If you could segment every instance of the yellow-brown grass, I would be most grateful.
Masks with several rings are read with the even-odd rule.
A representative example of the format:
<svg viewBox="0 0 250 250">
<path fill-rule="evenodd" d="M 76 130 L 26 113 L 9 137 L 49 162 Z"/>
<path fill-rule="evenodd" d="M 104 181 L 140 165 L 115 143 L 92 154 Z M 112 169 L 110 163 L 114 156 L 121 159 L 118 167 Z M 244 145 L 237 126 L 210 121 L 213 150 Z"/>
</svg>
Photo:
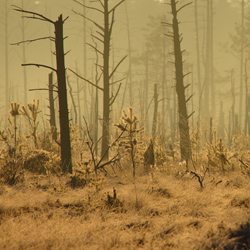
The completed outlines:
<svg viewBox="0 0 250 250">
<path fill-rule="evenodd" d="M 37 176 L 26 173 L 25 182 L 12 187 L 3 185 L 0 186 L 0 249 L 4 250 L 25 249 L 57 249 L 64 250 L 73 249 L 77 250 L 84 249 L 178 249 L 223 249 L 227 245 L 228 249 L 233 249 L 237 245 L 230 242 L 229 235 L 241 225 L 248 221 L 250 209 L 249 178 L 238 171 L 233 171 L 225 173 L 207 173 L 204 182 L 204 189 L 201 190 L 198 181 L 192 177 L 189 173 L 179 172 L 172 166 L 172 171 L 157 171 L 147 176 L 141 176 L 134 179 L 128 174 L 120 174 L 114 177 L 106 177 L 100 190 L 96 191 L 95 187 L 87 187 L 80 189 L 72 189 L 64 184 L 68 182 L 68 177 L 62 177 L 59 182 L 58 177 L 43 178 L 38 185 L 36 180 Z M 117 194 L 116 202 L 110 203 L 107 196 L 113 198 L 113 187 Z"/>
</svg>

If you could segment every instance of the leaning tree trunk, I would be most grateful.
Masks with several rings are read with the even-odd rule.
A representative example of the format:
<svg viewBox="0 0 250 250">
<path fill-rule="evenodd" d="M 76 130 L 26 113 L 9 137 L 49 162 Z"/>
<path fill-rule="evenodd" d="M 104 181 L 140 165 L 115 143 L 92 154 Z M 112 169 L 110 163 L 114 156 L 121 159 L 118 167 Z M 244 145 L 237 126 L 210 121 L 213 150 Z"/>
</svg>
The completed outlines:
<svg viewBox="0 0 250 250">
<path fill-rule="evenodd" d="M 64 54 L 63 22 L 62 15 L 60 15 L 58 19 L 55 23 L 55 39 L 56 51 L 57 73 L 58 86 L 59 108 L 60 127 L 61 145 L 61 151 L 62 171 L 72 173 L 71 149 L 70 136 L 69 126 L 68 107 L 67 99 L 66 80 L 65 69 Z"/>
<path fill-rule="evenodd" d="M 175 64 L 176 86 L 176 90 L 178 98 L 179 116 L 179 122 L 180 142 L 181 156 L 182 160 L 187 160 L 190 158 L 191 154 L 191 146 L 189 133 L 189 129 L 187 109 L 186 103 L 187 103 L 185 96 L 185 89 L 183 79 L 184 79 L 183 70 L 183 62 L 182 57 L 181 44 L 179 32 L 179 27 L 177 17 L 176 3 L 175 0 L 171 0 L 171 4 L 173 19 L 172 27 L 173 27 L 174 50 L 175 60 Z"/>
</svg>

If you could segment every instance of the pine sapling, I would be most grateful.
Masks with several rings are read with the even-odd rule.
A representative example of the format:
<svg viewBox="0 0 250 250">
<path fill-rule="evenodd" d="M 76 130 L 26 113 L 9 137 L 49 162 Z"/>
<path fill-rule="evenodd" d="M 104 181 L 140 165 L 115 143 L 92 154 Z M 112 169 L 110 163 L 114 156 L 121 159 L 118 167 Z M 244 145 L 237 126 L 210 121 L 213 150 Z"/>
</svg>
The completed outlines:
<svg viewBox="0 0 250 250">
<path fill-rule="evenodd" d="M 139 119 L 135 114 L 133 117 L 133 112 L 132 108 L 128 108 L 128 115 L 124 109 L 123 113 L 119 124 L 114 124 L 117 128 L 125 133 L 123 137 L 121 137 L 120 141 L 119 146 L 123 147 L 129 152 L 132 164 L 133 170 L 133 175 L 135 178 L 136 160 L 138 153 L 138 144 L 139 144 L 138 140 L 138 136 L 144 129 L 144 127 L 137 128 L 137 124 L 139 123 Z"/>
<path fill-rule="evenodd" d="M 35 148 L 38 148 L 37 137 L 37 130 L 39 123 L 39 121 L 37 121 L 37 115 L 42 111 L 40 110 L 39 109 L 39 100 L 34 100 L 33 98 L 33 103 L 31 103 L 27 104 L 28 109 L 24 106 L 22 106 L 22 108 L 20 111 L 21 114 L 28 120 L 31 130 L 31 136 L 33 137 Z"/>
</svg>

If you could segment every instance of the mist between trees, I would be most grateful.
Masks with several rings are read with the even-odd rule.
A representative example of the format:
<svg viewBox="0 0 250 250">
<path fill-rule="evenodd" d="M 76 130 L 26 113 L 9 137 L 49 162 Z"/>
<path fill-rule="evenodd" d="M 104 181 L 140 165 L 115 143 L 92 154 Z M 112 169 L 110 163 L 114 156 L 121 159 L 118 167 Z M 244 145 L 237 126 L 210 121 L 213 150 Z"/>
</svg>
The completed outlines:
<svg viewBox="0 0 250 250">
<path fill-rule="evenodd" d="M 51 18 L 54 13 L 51 5 L 41 1 L 17 1 L 11 6 L 8 0 L 2 3 L 3 37 L 4 80 L 2 84 L 1 129 L 7 133 L 9 125 L 14 126 L 9 135 L 14 137 L 14 144 L 7 143 L 10 150 L 18 151 L 18 135 L 30 134 L 36 148 L 42 146 L 38 142 L 39 132 L 45 141 L 48 130 L 51 138 L 60 149 L 62 171 L 72 173 L 72 163 L 71 144 L 78 140 L 84 144 L 88 139 L 88 148 L 96 170 L 103 169 L 107 162 L 115 164 L 121 153 L 114 156 L 112 152 L 125 135 L 133 164 L 133 175 L 135 175 L 135 159 L 139 150 L 137 142 L 143 143 L 145 150 L 151 145 L 162 148 L 175 158 L 186 162 L 187 168 L 192 159 L 193 152 L 199 153 L 208 143 L 216 145 L 220 142 L 230 148 L 236 135 L 250 135 L 248 79 L 249 27 L 249 4 L 245 1 L 232 2 L 207 0 L 201 1 L 149 1 L 101 0 L 97 1 L 73 0 L 61 12 L 59 16 Z M 225 10 L 225 19 L 232 9 L 237 10 L 238 23 L 229 30 L 229 38 L 221 42 L 217 39 L 218 31 L 218 18 L 216 13 Z M 11 58 L 16 53 L 22 66 L 18 66 L 17 72 L 23 71 L 18 80 L 14 80 Z M 19 115 L 19 105 L 30 110 L 31 114 L 25 113 L 32 128 L 31 133 Z M 223 57 L 232 58 L 233 63 L 220 67 L 217 59 L 219 48 Z M 146 19 L 141 14 L 141 19 L 135 16 L 136 10 L 147 11 L 151 8 L 157 12 L 152 11 Z M 29 99 L 39 99 L 41 113 L 34 117 L 35 100 L 31 103 Z M 14 37 L 12 33 L 13 22 L 8 22 L 12 16 L 19 25 Z M 33 80 L 36 74 L 42 80 L 38 83 Z M 146 20 L 142 28 L 141 20 Z M 77 129 L 77 138 L 73 138 Z M 3 141 L 7 140 L 4 134 Z M 175 157 L 172 152 L 177 152 Z M 121 122 L 127 122 L 127 126 Z"/>
</svg>

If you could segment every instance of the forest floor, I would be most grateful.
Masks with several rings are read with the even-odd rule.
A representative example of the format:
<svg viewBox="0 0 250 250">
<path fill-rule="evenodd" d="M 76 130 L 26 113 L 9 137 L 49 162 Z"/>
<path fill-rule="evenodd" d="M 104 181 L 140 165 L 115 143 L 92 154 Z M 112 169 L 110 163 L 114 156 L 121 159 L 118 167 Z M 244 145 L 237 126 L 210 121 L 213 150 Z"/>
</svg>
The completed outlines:
<svg viewBox="0 0 250 250">
<path fill-rule="evenodd" d="M 48 250 L 56 249 L 60 250 L 121 249 L 210 249 L 250 249 L 250 187 L 250 177 L 239 170 L 221 171 L 208 171 L 203 182 L 205 188 L 201 189 L 198 179 L 177 164 L 169 164 L 159 170 L 153 170 L 150 174 L 133 178 L 128 172 L 102 178 L 97 185 L 88 185 L 83 188 L 71 188 L 67 183 L 71 177 L 63 177 L 40 175 L 25 172 L 23 181 L 12 186 L 0 183 L 0 249 L 15 250 L 26 250 L 37 249 Z"/>
</svg>

